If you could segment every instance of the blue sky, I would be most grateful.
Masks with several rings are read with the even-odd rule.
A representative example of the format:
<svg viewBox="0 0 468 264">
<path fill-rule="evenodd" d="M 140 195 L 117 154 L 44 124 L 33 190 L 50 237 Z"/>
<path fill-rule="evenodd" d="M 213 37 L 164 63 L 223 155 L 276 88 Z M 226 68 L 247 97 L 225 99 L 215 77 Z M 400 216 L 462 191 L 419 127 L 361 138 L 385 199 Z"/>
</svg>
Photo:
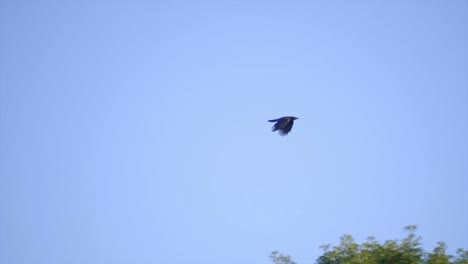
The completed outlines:
<svg viewBox="0 0 468 264">
<path fill-rule="evenodd" d="M 299 263 L 312 263 L 321 254 L 320 245 L 338 242 L 341 235 L 350 234 L 360 243 L 373 234 L 380 241 L 405 237 L 403 226 L 417 224 L 426 249 L 431 251 L 438 241 L 446 242 L 451 252 L 468 244 L 468 1 L 28 1 L 2 1 L 0 5 L 0 127 L 0 263 L 269 263 L 268 254 L 275 249 L 291 255 Z M 284 138 L 273 132 L 267 120 L 286 115 L 299 116 L 291 133 Z"/>
</svg>

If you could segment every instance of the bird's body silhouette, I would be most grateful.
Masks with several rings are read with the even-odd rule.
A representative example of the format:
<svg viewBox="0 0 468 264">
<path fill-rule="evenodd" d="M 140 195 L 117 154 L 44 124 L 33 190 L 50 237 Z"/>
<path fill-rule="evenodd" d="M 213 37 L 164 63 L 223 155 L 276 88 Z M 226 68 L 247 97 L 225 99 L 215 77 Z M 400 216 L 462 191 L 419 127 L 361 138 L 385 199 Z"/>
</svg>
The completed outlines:
<svg viewBox="0 0 468 264">
<path fill-rule="evenodd" d="M 295 120 L 299 118 L 292 116 L 284 116 L 286 117 L 277 118 L 279 119 L 268 120 L 268 122 L 276 122 L 276 123 L 272 128 L 272 130 L 273 132 L 278 130 L 279 134 L 282 136 L 284 136 L 288 134 L 291 130 L 293 126 Z"/>
</svg>

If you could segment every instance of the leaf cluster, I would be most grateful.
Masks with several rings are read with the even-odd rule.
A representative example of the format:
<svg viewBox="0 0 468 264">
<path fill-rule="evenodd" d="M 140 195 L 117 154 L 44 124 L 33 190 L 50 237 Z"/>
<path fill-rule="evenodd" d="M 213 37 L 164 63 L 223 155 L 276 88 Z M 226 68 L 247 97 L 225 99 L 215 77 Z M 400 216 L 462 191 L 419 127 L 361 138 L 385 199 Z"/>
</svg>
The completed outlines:
<svg viewBox="0 0 468 264">
<path fill-rule="evenodd" d="M 446 253 L 446 243 L 439 242 L 432 252 L 428 253 L 422 248 L 421 237 L 415 235 L 417 228 L 414 224 L 405 228 L 408 234 L 406 238 L 399 240 L 388 240 L 382 243 L 378 241 L 373 237 L 369 237 L 363 244 L 357 244 L 351 235 L 343 235 L 338 246 L 327 245 L 321 247 L 325 252 L 316 260 L 316 264 L 468 264 L 468 250 L 458 249 L 457 256 L 451 256 Z M 270 257 L 275 264 L 295 264 L 291 257 L 280 254 L 275 250 Z"/>
</svg>

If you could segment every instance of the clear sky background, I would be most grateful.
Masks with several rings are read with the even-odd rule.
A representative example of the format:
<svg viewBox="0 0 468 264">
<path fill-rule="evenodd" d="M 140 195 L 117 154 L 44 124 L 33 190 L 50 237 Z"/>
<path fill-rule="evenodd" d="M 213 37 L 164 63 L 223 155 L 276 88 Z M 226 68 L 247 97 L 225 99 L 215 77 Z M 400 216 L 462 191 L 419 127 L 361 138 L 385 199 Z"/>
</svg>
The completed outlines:
<svg viewBox="0 0 468 264">
<path fill-rule="evenodd" d="M 404 226 L 415 224 L 427 250 L 432 250 L 439 240 L 447 243 L 450 253 L 461 247 L 468 250 L 468 2 L 460 0 L 436 1 L 62 1 L 5 1 L 0 2 L 0 138 L 0 263 L 97 263 L 270 263 L 268 256 L 273 249 L 291 255 L 299 264 L 312 263 L 321 254 L 320 245 L 339 242 L 340 235 L 350 234 L 360 243 L 373 234 L 380 241 L 405 237 Z M 284 138 L 273 132 L 267 120 L 286 115 L 299 116 L 291 133 Z"/>
</svg>

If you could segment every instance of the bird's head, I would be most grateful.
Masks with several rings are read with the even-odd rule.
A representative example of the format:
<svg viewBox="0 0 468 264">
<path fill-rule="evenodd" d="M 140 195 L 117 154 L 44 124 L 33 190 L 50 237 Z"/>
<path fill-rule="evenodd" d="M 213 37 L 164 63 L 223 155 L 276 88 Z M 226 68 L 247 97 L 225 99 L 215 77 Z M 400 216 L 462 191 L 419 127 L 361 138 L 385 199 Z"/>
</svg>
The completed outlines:
<svg viewBox="0 0 468 264">
<path fill-rule="evenodd" d="M 292 116 L 291 119 L 294 120 L 299 119 L 299 118 Z"/>
</svg>

